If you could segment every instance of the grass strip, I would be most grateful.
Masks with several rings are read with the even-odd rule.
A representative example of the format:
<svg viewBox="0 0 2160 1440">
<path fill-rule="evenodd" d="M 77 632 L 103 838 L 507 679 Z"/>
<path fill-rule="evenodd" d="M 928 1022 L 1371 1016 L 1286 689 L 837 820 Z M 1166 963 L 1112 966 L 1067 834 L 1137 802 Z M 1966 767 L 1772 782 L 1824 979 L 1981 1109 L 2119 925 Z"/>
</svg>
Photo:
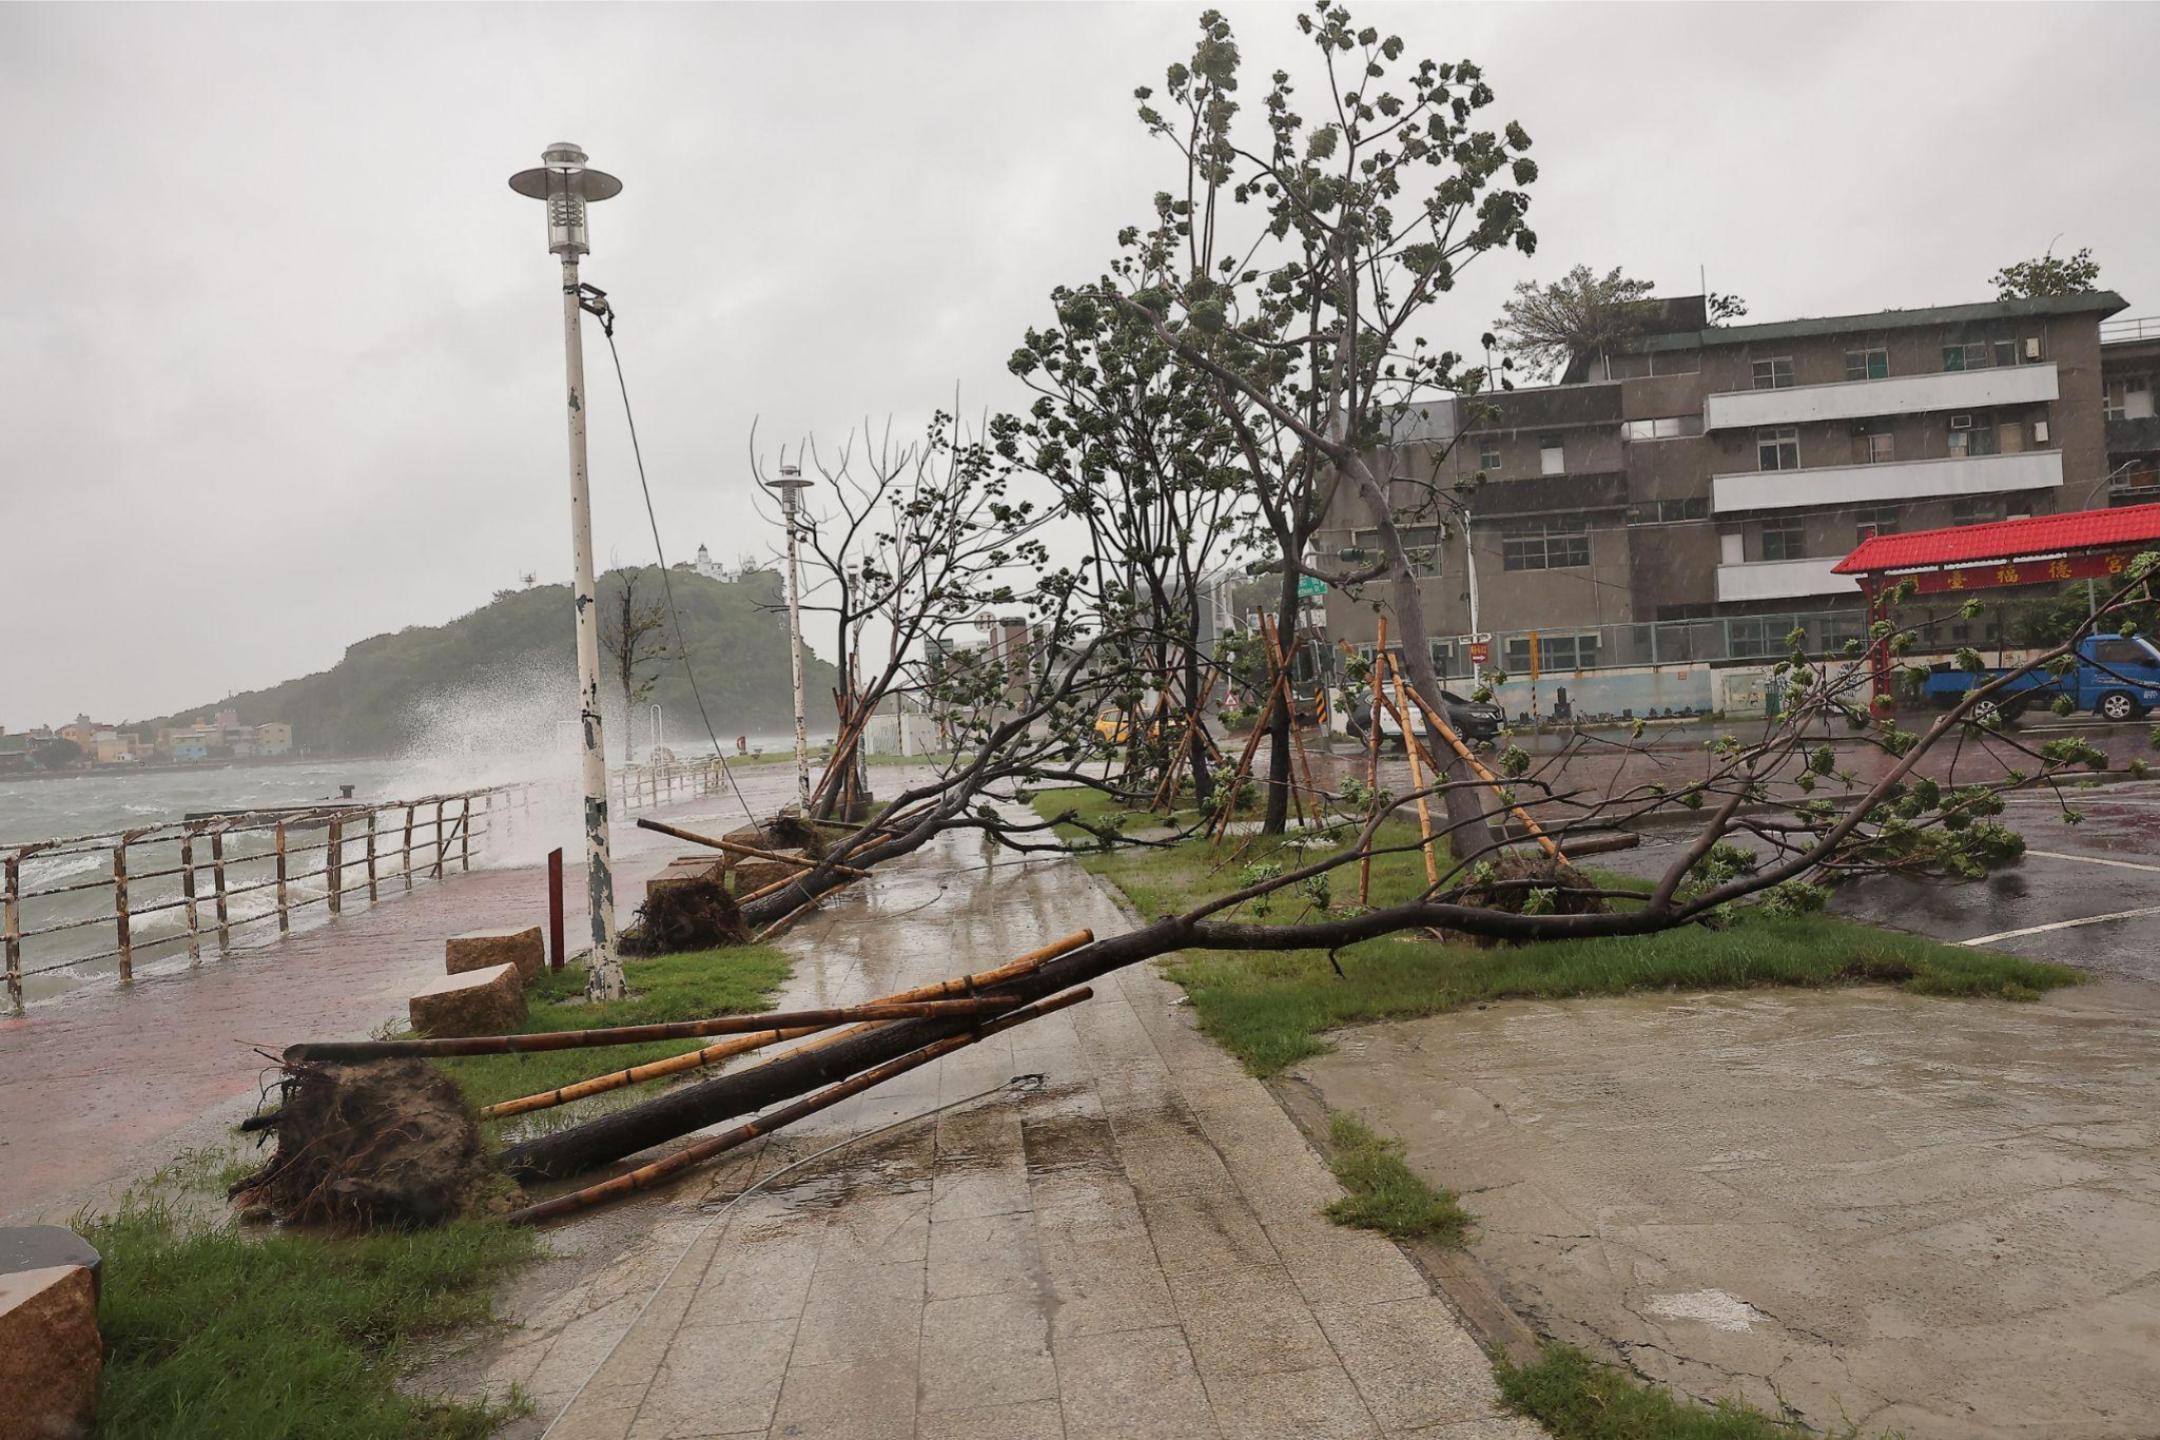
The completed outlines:
<svg viewBox="0 0 2160 1440">
<path fill-rule="evenodd" d="M 1381 1136 L 1353 1116 L 1337 1112 L 1330 1121 L 1331 1169 L 1347 1193 L 1327 1207 L 1325 1214 L 1340 1225 L 1376 1230 L 1396 1239 L 1426 1238 L 1448 1246 L 1461 1246 L 1470 1219 L 1452 1192 L 1432 1187 L 1405 1164 L 1401 1141 Z"/>
<path fill-rule="evenodd" d="M 1524 1367 L 1498 1362 L 1495 1376 L 1508 1406 L 1541 1422 L 1556 1440 L 1801 1440 L 1857 1440 L 1858 1431 L 1851 1427 L 1820 1433 L 1729 1400 L 1708 1406 L 1674 1397 L 1662 1387 L 1647 1384 L 1617 1368 L 1595 1362 L 1581 1350 L 1562 1344 L 1547 1344 L 1538 1360 Z"/>
<path fill-rule="evenodd" d="M 492 1284 L 535 1252 L 535 1237 L 493 1221 L 462 1221 L 428 1231 L 333 1239 L 298 1233 L 247 1234 L 224 1216 L 206 1219 L 168 1201 L 136 1193 L 111 1214 L 76 1223 L 104 1258 L 100 1318 L 107 1349 L 96 1434 L 106 1440 L 247 1436 L 252 1440 L 480 1440 L 524 1408 L 409 1394 L 396 1383 L 415 1341 L 490 1317 Z"/>
<path fill-rule="evenodd" d="M 1646 936 L 1482 947 L 1410 931 L 1345 947 L 1331 961 L 1325 951 L 1187 951 L 1166 965 L 1166 974 L 1187 991 L 1201 1029 L 1263 1078 L 1328 1049 L 1325 1032 L 1347 1024 L 1430 1015 L 1504 999 L 1555 999 L 1636 993 L 1884 983 L 1922 994 L 2024 1000 L 2083 979 L 2074 969 L 1999 952 L 1957 947 L 1824 914 L 1779 915 L 1744 907 L 1721 929 L 1694 925 Z M 1216 847 L 1200 839 L 1165 848 L 1112 850 L 1082 855 L 1083 865 L 1120 888 L 1143 916 L 1174 913 L 1256 879 L 1271 868 L 1288 870 L 1332 849 L 1335 841 L 1257 837 Z M 1355 883 L 1348 866 L 1327 884 L 1277 895 L 1265 911 L 1241 910 L 1236 918 L 1257 923 L 1290 923 L 1344 910 L 1337 886 Z M 1414 849 L 1375 857 L 1370 902 L 1376 908 L 1412 901 L 1426 888 L 1422 863 Z M 1067 792 L 1042 792 L 1034 803 L 1047 816 L 1071 802 Z M 1380 832 L 1383 845 L 1416 840 L 1408 825 L 1391 825 Z M 1608 888 L 1641 888 L 1640 881 L 1598 874 Z"/>
</svg>

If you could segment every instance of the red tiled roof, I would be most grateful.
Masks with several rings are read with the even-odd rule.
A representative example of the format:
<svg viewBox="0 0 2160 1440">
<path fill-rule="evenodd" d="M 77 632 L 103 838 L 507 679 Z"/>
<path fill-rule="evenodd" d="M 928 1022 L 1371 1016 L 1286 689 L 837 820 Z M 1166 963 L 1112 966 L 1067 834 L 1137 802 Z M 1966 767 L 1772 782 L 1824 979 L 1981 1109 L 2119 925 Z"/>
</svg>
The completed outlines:
<svg viewBox="0 0 2160 1440">
<path fill-rule="evenodd" d="M 1868 538 L 1834 568 L 1834 574 L 1854 574 L 1928 566 L 1973 564 L 2067 551 L 2107 549 L 2160 541 L 2160 503 L 2084 511 Z"/>
</svg>

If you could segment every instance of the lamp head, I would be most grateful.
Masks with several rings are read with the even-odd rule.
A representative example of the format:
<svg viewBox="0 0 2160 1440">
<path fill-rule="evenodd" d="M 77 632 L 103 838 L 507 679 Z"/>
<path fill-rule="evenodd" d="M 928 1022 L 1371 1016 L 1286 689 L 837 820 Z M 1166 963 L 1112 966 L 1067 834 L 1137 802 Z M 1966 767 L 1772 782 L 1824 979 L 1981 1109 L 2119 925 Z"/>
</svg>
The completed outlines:
<svg viewBox="0 0 2160 1440">
<path fill-rule="evenodd" d="M 614 176 L 586 167 L 587 154 L 574 144 L 560 141 L 544 150 L 542 167 L 519 172 L 508 183 L 518 194 L 546 201 L 550 252 L 569 259 L 590 253 L 585 206 L 620 194 L 622 182 Z"/>
</svg>

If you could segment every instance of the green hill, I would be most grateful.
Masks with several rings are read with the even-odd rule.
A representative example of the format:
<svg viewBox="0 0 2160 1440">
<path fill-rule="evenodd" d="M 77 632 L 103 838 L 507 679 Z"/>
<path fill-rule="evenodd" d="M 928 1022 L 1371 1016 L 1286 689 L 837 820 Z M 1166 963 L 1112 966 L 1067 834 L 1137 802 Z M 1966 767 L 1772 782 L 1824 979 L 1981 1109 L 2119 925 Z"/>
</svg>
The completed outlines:
<svg viewBox="0 0 2160 1440">
<path fill-rule="evenodd" d="M 530 677 L 537 668 L 559 674 L 567 713 L 574 693 L 575 637 L 567 584 L 498 592 L 491 603 L 440 626 L 417 626 L 355 642 L 329 670 L 123 726 L 148 736 L 159 726 L 187 723 L 221 709 L 236 709 L 241 723 L 291 722 L 296 747 L 317 754 L 369 755 L 399 752 L 430 699 L 496 678 Z M 787 634 L 778 573 L 754 572 L 737 581 L 715 581 L 681 569 L 669 574 L 693 670 L 713 724 L 729 745 L 737 733 L 783 731 L 793 724 Z M 653 699 L 663 706 L 672 741 L 685 749 L 703 727 L 680 659 L 671 653 L 658 664 Z M 805 648 L 805 691 L 813 730 L 830 731 L 835 668 Z M 656 566 L 637 571 L 639 604 L 661 601 L 662 591 Z M 599 598 L 603 632 L 624 571 L 601 576 Z M 604 647 L 601 655 L 603 694 L 619 705 Z M 610 734 L 611 759 L 620 750 L 620 737 Z"/>
</svg>

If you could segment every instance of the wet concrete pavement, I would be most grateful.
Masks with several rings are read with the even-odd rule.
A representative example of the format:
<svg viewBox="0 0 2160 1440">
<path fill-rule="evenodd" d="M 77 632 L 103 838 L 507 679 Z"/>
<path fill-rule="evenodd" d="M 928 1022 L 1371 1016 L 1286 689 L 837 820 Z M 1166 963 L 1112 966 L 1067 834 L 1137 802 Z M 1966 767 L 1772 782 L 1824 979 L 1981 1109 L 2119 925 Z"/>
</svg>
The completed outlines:
<svg viewBox="0 0 2160 1440">
<path fill-rule="evenodd" d="M 1333 1226 L 1320 1212 L 1340 1190 L 1271 1094 L 1194 1030 L 1173 986 L 1143 966 L 1097 982 L 1095 999 L 904 1076 L 683 1185 L 571 1221 L 547 1232 L 555 1258 L 518 1283 L 506 1303 L 515 1328 L 441 1363 L 426 1383 L 532 1398 L 535 1415 L 508 1433 L 538 1435 L 576 1393 L 554 1440 L 732 1436 L 1028 1440 L 1032 1437 L 1307 1437 L 1415 1434 L 1453 1440 L 1527 1440 L 1542 1431 L 1500 1413 L 1487 1359 L 1425 1277 L 1389 1240 Z M 788 1004 L 838 1004 L 999 962 L 1083 925 L 1105 933 L 1129 923 L 1095 882 L 1070 861 L 993 859 L 976 836 L 952 836 L 792 931 Z M 724 1209 L 753 1180 L 838 1141 L 1032 1073 L 1045 1077 L 1040 1091 L 1000 1093 L 841 1150 Z"/>
<path fill-rule="evenodd" d="M 1561 1004 L 1509 1004 L 1438 1019 L 1341 1031 L 1338 1052 L 1299 1067 L 1326 1100 L 1404 1138 L 1419 1171 L 1461 1189 L 1479 1224 L 1473 1252 L 1537 1326 L 1701 1398 L 1736 1397 L 1824 1428 L 1848 1422 L 1921 1440 L 2123 1440 L 2154 1435 L 2160 1396 L 2160 1074 L 2152 1063 L 2160 1030 L 2150 987 L 2113 980 L 2026 1005 L 1927 999 L 1884 989 L 1642 997 Z"/>
</svg>

